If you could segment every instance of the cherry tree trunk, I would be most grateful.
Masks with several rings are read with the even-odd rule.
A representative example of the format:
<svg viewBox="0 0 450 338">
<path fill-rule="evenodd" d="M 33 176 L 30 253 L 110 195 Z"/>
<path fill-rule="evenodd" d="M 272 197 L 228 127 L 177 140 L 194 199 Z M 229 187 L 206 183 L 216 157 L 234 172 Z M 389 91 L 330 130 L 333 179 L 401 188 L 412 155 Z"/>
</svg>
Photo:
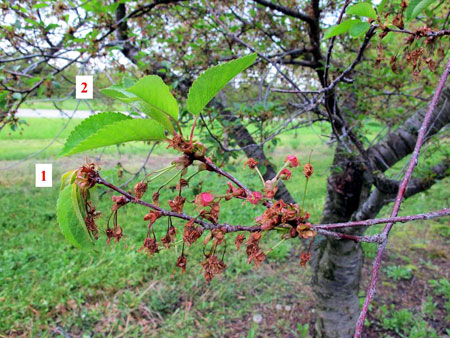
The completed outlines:
<svg viewBox="0 0 450 338">
<path fill-rule="evenodd" d="M 335 337 L 344 338 L 353 336 L 359 312 L 358 294 L 363 260 L 363 255 L 360 243 L 348 240 L 338 240 L 328 237 L 318 236 L 315 242 L 311 261 L 312 273 L 312 283 L 315 299 L 315 306 L 317 318 L 315 330 L 318 337 Z M 335 153 L 332 173 L 327 182 L 327 197 L 322 217 L 322 223 L 331 223 L 348 221 L 353 213 L 357 210 L 361 196 L 366 189 L 364 173 L 362 166 L 349 157 L 342 148 L 338 146 Z M 348 233 L 362 230 L 346 230 L 344 230 Z"/>
</svg>

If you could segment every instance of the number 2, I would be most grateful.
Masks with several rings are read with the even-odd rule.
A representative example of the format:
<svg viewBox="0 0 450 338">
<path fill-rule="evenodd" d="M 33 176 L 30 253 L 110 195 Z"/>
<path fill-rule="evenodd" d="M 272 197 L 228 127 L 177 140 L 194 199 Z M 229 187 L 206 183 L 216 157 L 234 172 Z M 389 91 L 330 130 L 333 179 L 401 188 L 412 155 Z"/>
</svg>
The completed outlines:
<svg viewBox="0 0 450 338">
<path fill-rule="evenodd" d="M 42 171 L 42 181 L 46 181 L 45 178 L 45 171 Z"/>
<path fill-rule="evenodd" d="M 88 92 L 86 88 L 87 88 L 87 83 L 86 82 L 82 82 L 81 85 L 84 86 L 84 87 L 81 92 L 82 93 L 87 93 Z"/>
</svg>

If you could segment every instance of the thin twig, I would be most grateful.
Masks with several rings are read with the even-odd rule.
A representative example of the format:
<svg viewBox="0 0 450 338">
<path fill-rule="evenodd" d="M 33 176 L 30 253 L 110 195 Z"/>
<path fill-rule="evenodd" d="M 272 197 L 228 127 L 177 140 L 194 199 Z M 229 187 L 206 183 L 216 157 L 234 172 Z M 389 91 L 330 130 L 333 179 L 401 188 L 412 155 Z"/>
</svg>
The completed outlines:
<svg viewBox="0 0 450 338">
<path fill-rule="evenodd" d="M 427 112 L 422 123 L 417 139 L 415 147 L 410 159 L 408 168 L 400 185 L 391 215 L 391 218 L 397 216 L 409 181 L 412 175 L 414 169 L 418 162 L 420 151 L 424 141 L 426 132 L 440 95 L 445 85 L 450 69 L 450 58 L 449 58 Z M 360 337 L 364 326 L 364 321 L 368 310 L 369 304 L 375 293 L 376 285 L 381 264 L 382 257 L 388 241 L 388 237 L 394 223 L 389 221 L 386 225 L 381 234 L 383 241 L 378 246 L 377 255 L 373 263 L 372 276 L 369 288 L 359 317 L 356 326 L 355 338 Z"/>
</svg>

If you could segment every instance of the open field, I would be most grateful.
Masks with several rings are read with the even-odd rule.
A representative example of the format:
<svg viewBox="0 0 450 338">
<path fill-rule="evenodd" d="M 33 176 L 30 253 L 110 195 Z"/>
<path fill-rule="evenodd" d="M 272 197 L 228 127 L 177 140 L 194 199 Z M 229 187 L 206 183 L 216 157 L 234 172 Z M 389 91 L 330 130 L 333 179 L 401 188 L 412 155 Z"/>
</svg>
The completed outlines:
<svg viewBox="0 0 450 338">
<path fill-rule="evenodd" d="M 309 281 L 310 270 L 299 266 L 301 248 L 298 240 L 285 242 L 271 251 L 261 268 L 256 270 L 248 264 L 244 250 L 237 252 L 230 240 L 225 257 L 227 271 L 207 285 L 201 273 L 202 248 L 198 245 L 188 249 L 188 270 L 183 276 L 173 267 L 181 249 L 179 245 L 150 258 L 138 252 L 146 233 L 146 223 L 141 219 L 147 211 L 133 204 L 119 211 L 119 222 L 124 229 L 127 249 L 122 244 L 107 246 L 103 237 L 99 239 L 97 252 L 85 252 L 71 248 L 60 233 L 56 220 L 55 210 L 60 174 L 83 163 L 84 155 L 67 158 L 56 158 L 66 137 L 80 120 L 54 119 L 27 119 L 28 126 L 22 131 L 0 133 L 0 228 L 2 240 L 0 257 L 0 334 L 95 336 L 99 334 L 114 336 L 136 336 L 140 335 L 174 337 L 231 337 L 282 336 L 305 337 L 311 333 L 315 318 Z M 367 337 L 434 337 L 450 335 L 450 269 L 448 247 L 450 240 L 449 218 L 444 219 L 396 225 L 393 231 L 375 301 L 371 306 Z M 268 150 L 275 163 L 282 164 L 287 154 L 296 154 L 302 163 L 308 160 L 310 150 L 315 171 L 309 185 L 304 207 L 311 212 L 313 222 L 319 221 L 325 197 L 326 180 L 334 149 L 322 142 L 318 130 L 305 129 L 296 133 L 283 134 L 275 152 Z M 119 184 L 128 178 L 118 178 L 117 161 L 132 173 L 140 167 L 150 147 L 143 143 L 132 143 L 88 153 L 90 159 L 99 158 L 102 176 Z M 448 207 L 450 195 L 447 180 L 435 185 L 430 191 L 407 200 L 402 207 L 401 215 L 417 213 Z M 223 206 L 220 220 L 235 224 L 250 224 L 261 209 L 246 205 L 244 210 L 240 202 L 232 201 Z M 34 163 L 53 163 L 53 188 L 34 188 Z M 193 178 L 193 185 L 214 193 L 224 193 L 225 181 L 206 171 Z M 157 169 L 169 164 L 176 154 L 160 144 L 151 157 L 147 167 Z M 242 158 L 226 166 L 254 189 L 260 182 L 251 172 L 242 170 Z M 301 201 L 305 180 L 300 170 L 296 170 L 287 185 L 296 200 Z M 365 245 L 364 286 L 367 286 L 375 245 Z M 104 216 L 98 221 L 104 230 L 110 204 L 110 194 L 105 194 L 98 204 Z M 271 233 L 261 242 L 266 250 L 280 242 L 279 234 Z M 158 239 L 165 231 L 165 223 L 156 224 Z M 161 201 L 175 194 L 167 188 L 161 195 Z M 367 136 L 373 138 L 378 128 L 374 125 Z M 386 207 L 379 216 L 387 216 L 390 210 Z M 67 127 L 55 138 L 56 133 L 67 123 Z M 262 321 L 258 323 L 252 319 L 262 315 Z M 186 197 L 191 200 L 195 197 L 191 191 Z M 164 178 L 149 188 L 156 187 Z M 363 301 L 364 288 L 360 294 Z"/>
</svg>

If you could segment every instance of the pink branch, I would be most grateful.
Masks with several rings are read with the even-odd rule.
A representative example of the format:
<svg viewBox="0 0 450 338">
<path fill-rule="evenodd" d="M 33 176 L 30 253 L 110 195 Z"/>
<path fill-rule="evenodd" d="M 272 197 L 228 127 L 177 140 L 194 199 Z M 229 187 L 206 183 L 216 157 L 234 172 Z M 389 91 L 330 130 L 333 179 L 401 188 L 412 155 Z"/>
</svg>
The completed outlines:
<svg viewBox="0 0 450 338">
<path fill-rule="evenodd" d="M 427 112 L 422 123 L 418 136 L 417 141 L 406 172 L 404 177 L 400 185 L 399 189 L 391 215 L 391 217 L 397 217 L 408 183 L 412 175 L 414 169 L 417 164 L 421 148 L 423 144 L 430 120 L 438 101 L 438 99 L 443 89 L 450 70 L 450 58 L 449 58 Z M 379 244 L 377 255 L 373 264 L 372 277 L 365 301 L 356 325 L 355 338 L 360 338 L 364 325 L 364 321 L 368 310 L 369 304 L 375 293 L 376 284 L 383 254 L 387 244 L 388 237 L 394 223 L 389 221 L 380 236 L 383 242 Z"/>
</svg>

